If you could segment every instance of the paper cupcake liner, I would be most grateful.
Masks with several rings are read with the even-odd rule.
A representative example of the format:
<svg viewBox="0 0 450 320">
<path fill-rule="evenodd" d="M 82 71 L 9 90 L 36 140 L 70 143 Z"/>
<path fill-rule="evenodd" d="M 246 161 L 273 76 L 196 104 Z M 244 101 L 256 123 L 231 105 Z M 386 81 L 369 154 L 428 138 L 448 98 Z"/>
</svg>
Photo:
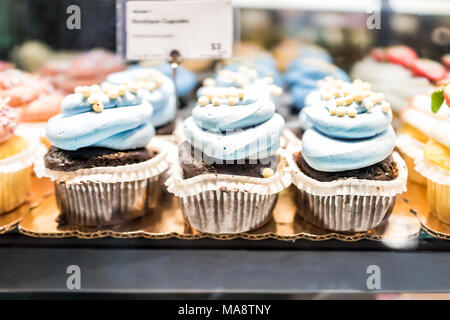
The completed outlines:
<svg viewBox="0 0 450 320">
<path fill-rule="evenodd" d="M 294 155 L 288 159 L 292 170 L 293 183 L 297 188 L 297 196 L 295 200 L 298 207 L 298 213 L 304 217 L 307 221 L 319 227 L 330 230 L 343 232 L 366 231 L 376 226 L 389 216 L 395 203 L 396 195 L 406 191 L 407 170 L 404 161 L 395 151 L 393 157 L 398 169 L 398 177 L 390 181 L 378 181 L 362 179 L 349 179 L 326 182 L 321 182 L 313 179 L 301 172 L 294 159 Z"/>
<path fill-rule="evenodd" d="M 287 159 L 292 170 L 292 182 L 299 188 L 311 194 L 319 196 L 348 195 L 373 196 L 394 196 L 403 192 L 406 191 L 407 171 L 406 164 L 396 151 L 392 155 L 398 170 L 398 175 L 396 179 L 389 181 L 381 181 L 361 179 L 345 179 L 328 182 L 320 182 L 304 174 L 298 167 L 294 159 L 294 154 Z"/>
<path fill-rule="evenodd" d="M 396 142 L 396 146 L 400 152 L 405 162 L 408 169 L 408 179 L 422 185 L 426 185 L 426 179 L 420 174 L 415 170 L 415 162 L 419 159 L 423 157 L 424 148 L 424 144 L 417 140 L 406 134 L 401 134 L 397 136 Z"/>
<path fill-rule="evenodd" d="M 445 185 L 441 184 L 428 180 L 427 189 L 427 197 L 430 208 L 432 213 L 441 221 L 446 224 L 450 224 L 450 185 Z"/>
<path fill-rule="evenodd" d="M 35 162 L 35 172 L 38 177 L 47 177 L 54 181 L 59 182 L 71 183 L 94 182 L 112 183 L 136 181 L 148 179 L 161 174 L 169 168 L 170 162 L 168 149 L 172 148 L 168 142 L 157 138 L 153 138 L 147 148 L 159 152 L 156 156 L 151 159 L 135 164 L 113 167 L 98 167 L 86 169 L 81 169 L 68 172 L 46 169 L 43 157 Z"/>
<path fill-rule="evenodd" d="M 167 150 L 168 143 L 154 137 L 147 148 L 159 152 L 156 156 L 149 160 L 136 164 L 113 167 L 100 167 L 88 169 L 82 169 L 71 172 L 61 172 L 45 168 L 43 158 L 35 164 L 35 171 L 38 177 L 46 176 L 55 181 L 55 193 L 58 206 L 66 223 L 79 226 L 93 226 L 112 225 L 136 218 L 145 214 L 149 208 L 153 208 L 157 206 L 163 188 L 162 177 L 169 167 L 170 163 Z"/>
<path fill-rule="evenodd" d="M 73 183 L 55 182 L 55 194 L 58 208 L 62 214 L 63 221 L 69 225 L 80 226 L 101 226 L 114 225 L 140 217 L 145 215 L 149 208 L 157 207 L 161 192 L 160 176 L 154 176 L 148 179 L 125 182 L 106 183 L 102 182 L 86 182 L 74 184 Z"/>
<path fill-rule="evenodd" d="M 225 234 L 246 232 L 260 227 L 267 223 L 271 218 L 271 214 L 276 203 L 278 194 L 266 195 L 262 195 L 254 193 L 219 191 L 207 191 L 194 195 L 181 198 L 181 206 L 183 213 L 193 227 L 201 232 L 217 234 Z"/>
<path fill-rule="evenodd" d="M 450 185 L 450 171 L 440 167 L 427 160 L 423 156 L 416 161 L 415 170 L 427 179 L 435 183 L 443 185 Z"/>
<path fill-rule="evenodd" d="M 21 170 L 5 173 L 0 173 L 0 214 L 10 211 L 16 208 L 25 202 L 29 196 L 31 180 L 31 165 Z"/>
<path fill-rule="evenodd" d="M 277 194 L 291 184 L 291 180 L 285 157 L 280 149 L 279 153 L 280 159 L 279 168 L 271 178 L 259 178 L 233 175 L 213 174 L 205 174 L 186 179 L 182 178 L 182 170 L 177 162 L 172 168 L 171 176 L 166 183 L 170 192 L 181 198 L 182 208 L 183 213 L 193 227 L 199 231 L 218 234 L 225 233 L 236 233 L 245 232 L 260 227 L 270 219 L 272 210 L 276 202 Z"/>
<path fill-rule="evenodd" d="M 41 158 L 46 151 L 46 148 L 35 139 L 27 138 L 29 144 L 28 148 L 13 156 L 0 160 L 0 214 L 14 209 L 19 206 L 27 200 L 30 191 L 31 175 L 32 172 L 31 167 L 36 159 Z"/>
</svg>

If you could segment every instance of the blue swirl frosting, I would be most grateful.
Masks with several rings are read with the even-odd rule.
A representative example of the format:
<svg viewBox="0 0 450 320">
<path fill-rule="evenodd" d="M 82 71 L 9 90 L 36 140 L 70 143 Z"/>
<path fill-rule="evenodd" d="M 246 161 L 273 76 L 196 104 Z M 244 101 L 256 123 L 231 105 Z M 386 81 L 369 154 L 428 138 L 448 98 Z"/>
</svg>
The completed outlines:
<svg viewBox="0 0 450 320">
<path fill-rule="evenodd" d="M 383 96 L 370 91 L 367 84 L 360 82 L 352 83 L 344 83 L 333 80 L 327 80 L 325 84 L 319 91 L 319 96 L 315 95 L 311 99 L 313 104 L 303 109 L 301 114 L 308 127 L 302 138 L 302 154 L 306 162 L 314 169 L 326 172 L 336 172 L 363 168 L 382 161 L 392 153 L 395 145 L 395 134 L 391 125 L 392 117 L 392 112 L 389 104 L 385 101 Z"/>
<path fill-rule="evenodd" d="M 359 169 L 378 163 L 388 157 L 393 151 L 395 144 L 395 134 L 391 125 L 385 131 L 375 136 L 357 140 L 353 140 L 339 139 L 328 136 L 313 128 L 306 130 L 302 138 L 302 154 L 306 162 L 313 168 L 320 171 L 329 172 L 336 172 Z"/>
<path fill-rule="evenodd" d="M 155 130 L 150 121 L 152 116 L 153 108 L 143 97 L 141 89 L 134 93 L 127 91 L 124 96 L 119 96 L 112 99 L 102 92 L 92 93 L 105 109 L 101 112 L 95 112 L 89 100 L 80 93 L 70 94 L 63 99 L 61 106 L 61 114 L 50 119 L 46 128 L 46 134 L 51 143 L 58 148 L 66 150 L 77 150 L 84 147 L 104 147 L 119 150 L 125 150 L 145 147 L 155 134 Z"/>
<path fill-rule="evenodd" d="M 155 71 L 155 69 L 147 68 L 141 68 L 133 67 L 128 70 L 111 74 L 107 78 L 106 83 L 116 84 L 117 85 L 132 82 L 138 82 L 142 80 L 154 78 L 159 81 L 159 86 L 153 90 L 143 90 L 144 97 L 152 106 L 154 110 L 151 121 L 154 126 L 157 127 L 164 125 L 172 121 L 176 115 L 176 101 L 175 88 L 172 80 L 163 74 Z"/>
<path fill-rule="evenodd" d="M 261 98 L 256 100 L 244 98 L 234 105 L 229 105 L 226 99 L 222 99 L 220 105 L 216 106 L 210 103 L 204 106 L 197 105 L 193 110 L 193 115 L 184 121 L 184 132 L 187 139 L 191 145 L 200 150 L 206 155 L 213 158 L 225 160 L 254 159 L 259 159 L 267 157 L 274 154 L 279 147 L 280 137 L 284 127 L 284 120 L 279 114 L 275 113 L 275 105 L 270 100 Z"/>
<path fill-rule="evenodd" d="M 243 107 L 227 106 L 225 101 L 223 107 L 216 107 L 211 104 L 202 107 L 198 105 L 194 108 L 192 113 L 194 121 L 201 129 L 217 132 L 245 128 L 258 125 L 270 119 L 275 114 L 275 104 L 266 99 L 262 99 L 258 100 L 247 100 L 240 105 Z"/>
</svg>

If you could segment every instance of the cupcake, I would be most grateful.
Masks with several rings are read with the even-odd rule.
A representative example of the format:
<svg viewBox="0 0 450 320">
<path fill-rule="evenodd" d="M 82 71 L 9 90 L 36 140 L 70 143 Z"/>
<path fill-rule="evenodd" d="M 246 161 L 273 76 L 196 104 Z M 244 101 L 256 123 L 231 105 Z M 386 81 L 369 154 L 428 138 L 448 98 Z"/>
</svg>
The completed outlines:
<svg viewBox="0 0 450 320">
<path fill-rule="evenodd" d="M 144 88 L 131 82 L 128 86 L 109 87 L 104 93 L 98 85 L 77 87 L 74 94 L 66 95 L 61 104 L 61 113 L 49 120 L 46 132 L 48 138 L 52 144 L 48 152 L 35 166 L 35 171 L 38 177 L 48 177 L 55 181 L 55 194 L 62 221 L 75 226 L 105 226 L 118 224 L 142 216 L 151 208 L 156 207 L 161 191 L 161 177 L 168 167 L 167 153 L 163 142 L 154 138 L 155 130 L 151 122 L 153 108 L 145 98 Z"/>
<path fill-rule="evenodd" d="M 389 103 L 385 101 L 382 94 L 372 92 L 368 84 L 361 81 L 346 83 L 328 79 L 322 90 L 322 103 L 305 109 L 308 120 L 312 123 L 312 127 L 306 130 L 302 138 L 302 146 L 300 151 L 294 152 L 290 162 L 293 172 L 293 182 L 297 188 L 296 202 L 298 207 L 298 213 L 311 223 L 325 229 L 345 232 L 366 231 L 378 225 L 390 215 L 395 203 L 396 195 L 406 190 L 407 169 L 405 163 L 397 153 L 393 152 L 395 141 L 395 134 L 391 125 L 392 115 Z"/>
<path fill-rule="evenodd" d="M 289 67 L 294 60 L 299 59 L 306 58 L 310 58 L 319 59 L 331 63 L 332 59 L 325 49 L 310 43 L 303 43 L 296 39 L 291 39 L 287 38 L 282 41 L 272 51 L 277 63 L 277 67 L 280 71 L 284 72 L 288 71 Z"/>
<path fill-rule="evenodd" d="M 121 85 L 134 82 L 138 83 L 142 83 L 145 90 L 143 90 L 144 97 L 153 108 L 153 113 L 151 118 L 151 122 L 155 128 L 157 135 L 168 135 L 172 134 L 175 128 L 176 104 L 176 99 L 175 88 L 172 80 L 160 72 L 155 69 L 147 68 L 130 68 L 129 70 L 111 74 L 107 78 L 107 80 L 104 85 L 104 88 L 108 89 L 108 84 Z"/>
<path fill-rule="evenodd" d="M 423 185 L 427 184 L 426 179 L 415 170 L 415 161 L 423 156 L 424 148 L 425 144 L 430 140 L 432 131 L 439 121 L 447 119 L 450 115 L 450 110 L 447 108 L 442 108 L 434 114 L 431 110 L 431 100 L 429 95 L 416 95 L 410 101 L 408 107 L 402 110 L 400 116 L 402 124 L 398 131 L 396 145 L 407 165 L 408 169 L 408 177 L 410 180 Z"/>
<path fill-rule="evenodd" d="M 217 234 L 239 233 L 258 228 L 268 222 L 277 199 L 278 192 L 290 185 L 290 177 L 285 168 L 285 159 L 278 153 L 280 138 L 284 125 L 284 119 L 275 112 L 275 104 L 262 94 L 259 98 L 248 95 L 246 89 L 222 88 L 222 91 L 210 99 L 205 96 L 200 97 L 190 117 L 185 120 L 184 125 L 185 142 L 180 146 L 178 163 L 174 165 L 171 176 L 166 183 L 170 192 L 181 198 L 182 211 L 192 226 L 199 231 Z"/>
<path fill-rule="evenodd" d="M 308 102 L 306 98 L 310 93 L 317 89 L 320 82 L 318 81 L 328 76 L 331 76 L 345 81 L 349 81 L 347 74 L 336 66 L 321 59 L 308 57 L 295 60 L 291 63 L 289 70 L 285 74 L 285 81 L 290 88 L 292 99 L 294 109 L 299 110 L 306 106 Z"/>
<path fill-rule="evenodd" d="M 15 130 L 19 121 L 19 117 L 15 110 L 7 105 L 8 99 L 0 99 L 0 214 L 10 211 L 21 205 L 26 201 L 30 191 L 31 175 L 33 161 L 42 153 L 42 147 L 35 141 L 30 138 L 26 138 L 15 134 Z"/>
<path fill-rule="evenodd" d="M 415 169 L 427 179 L 427 199 L 432 213 L 443 223 L 450 224 L 450 137 L 449 133 L 450 125 L 450 117 L 448 114 L 446 118 L 442 117 L 434 123 L 429 134 L 431 139 L 425 144 L 424 149 L 423 156 L 417 160 Z M 432 104 L 433 112 L 438 112 L 439 109 L 447 109 L 450 105 L 450 84 L 447 84 L 437 90 L 432 96 L 433 99 Z"/>
<path fill-rule="evenodd" d="M 375 90 L 385 94 L 386 98 L 391 104 L 394 111 L 398 113 L 407 106 L 409 101 L 413 96 L 421 94 L 429 95 L 434 89 L 435 82 L 447 78 L 447 73 L 444 67 L 440 63 L 426 59 L 419 59 L 416 52 L 411 48 L 404 46 L 394 46 L 386 48 L 377 48 L 372 50 L 370 55 L 362 60 L 356 63 L 351 72 L 351 77 L 361 79 L 370 83 Z"/>
</svg>

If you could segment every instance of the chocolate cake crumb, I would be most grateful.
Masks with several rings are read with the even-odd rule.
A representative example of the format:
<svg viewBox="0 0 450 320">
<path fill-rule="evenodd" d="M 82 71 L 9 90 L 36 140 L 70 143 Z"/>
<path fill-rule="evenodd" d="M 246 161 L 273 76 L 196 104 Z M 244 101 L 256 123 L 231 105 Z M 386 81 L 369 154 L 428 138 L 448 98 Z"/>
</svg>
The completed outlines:
<svg viewBox="0 0 450 320">
<path fill-rule="evenodd" d="M 242 163 L 227 163 L 226 161 L 209 157 L 197 150 L 188 143 L 190 142 L 185 142 L 179 146 L 179 162 L 183 172 L 183 176 L 185 179 L 204 174 L 223 174 L 256 177 L 262 178 L 262 170 L 269 167 L 276 172 L 279 160 L 278 156 L 274 155 L 270 157 L 262 159 L 254 160 L 245 159 Z"/>
<path fill-rule="evenodd" d="M 384 181 L 394 180 L 398 175 L 398 170 L 396 164 L 393 159 L 392 154 L 382 161 L 370 166 L 360 169 L 337 172 L 324 172 L 316 170 L 309 166 L 302 156 L 300 152 L 295 155 L 297 164 L 302 172 L 314 179 L 323 182 L 328 182 L 338 180 L 351 178 Z"/>
<path fill-rule="evenodd" d="M 133 164 L 142 162 L 150 159 L 154 157 L 156 153 L 145 148 L 142 148 L 131 150 L 120 151 L 107 148 L 95 147 L 89 147 L 83 148 L 73 151 L 62 150 L 52 145 L 44 157 L 44 161 L 46 168 L 58 171 L 74 171 L 80 169 L 85 169 L 97 167 L 109 167 Z"/>
</svg>

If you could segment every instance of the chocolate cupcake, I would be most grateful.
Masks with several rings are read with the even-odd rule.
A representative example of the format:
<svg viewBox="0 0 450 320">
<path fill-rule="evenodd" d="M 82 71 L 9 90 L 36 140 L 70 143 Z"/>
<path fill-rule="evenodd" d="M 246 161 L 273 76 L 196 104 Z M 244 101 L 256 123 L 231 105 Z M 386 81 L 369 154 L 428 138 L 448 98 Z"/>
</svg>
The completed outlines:
<svg viewBox="0 0 450 320">
<path fill-rule="evenodd" d="M 395 144 L 395 134 L 391 125 L 392 115 L 389 103 L 385 101 L 383 95 L 371 92 L 369 84 L 356 80 L 353 84 L 331 79 L 327 79 L 321 89 L 321 102 L 305 109 L 305 113 L 312 126 L 303 134 L 301 150 L 294 152 L 290 162 L 293 172 L 293 182 L 297 187 L 296 201 L 298 208 L 298 213 L 311 223 L 325 229 L 337 231 L 366 231 L 376 226 L 389 216 L 395 204 L 396 195 L 406 190 L 407 169 L 404 162 L 398 154 L 393 151 Z"/>
<path fill-rule="evenodd" d="M 151 122 L 153 109 L 145 97 L 145 89 L 136 84 L 131 83 L 127 86 L 109 86 L 103 90 L 97 85 L 86 87 L 77 87 L 74 94 L 70 94 L 63 99 L 61 106 L 61 114 L 50 119 L 46 130 L 47 136 L 52 145 L 43 159 L 35 164 L 35 170 L 38 177 L 46 176 L 55 181 L 55 193 L 58 206 L 65 222 L 71 225 L 84 226 L 104 226 L 118 224 L 144 215 L 148 209 L 157 206 L 161 189 L 161 177 L 169 165 L 165 142 L 153 137 L 156 132 Z"/>
<path fill-rule="evenodd" d="M 167 183 L 169 191 L 181 198 L 182 209 L 184 214 L 194 228 L 203 232 L 220 234 L 245 232 L 262 226 L 269 220 L 279 192 L 290 184 L 290 176 L 285 169 L 286 159 L 277 153 L 284 124 L 283 118 L 275 112 L 275 105 L 263 93 L 261 98 L 250 95 L 245 89 L 223 88 L 210 99 L 205 96 L 200 97 L 191 117 L 184 121 L 184 131 L 187 141 L 179 147 L 179 159 Z"/>
</svg>

